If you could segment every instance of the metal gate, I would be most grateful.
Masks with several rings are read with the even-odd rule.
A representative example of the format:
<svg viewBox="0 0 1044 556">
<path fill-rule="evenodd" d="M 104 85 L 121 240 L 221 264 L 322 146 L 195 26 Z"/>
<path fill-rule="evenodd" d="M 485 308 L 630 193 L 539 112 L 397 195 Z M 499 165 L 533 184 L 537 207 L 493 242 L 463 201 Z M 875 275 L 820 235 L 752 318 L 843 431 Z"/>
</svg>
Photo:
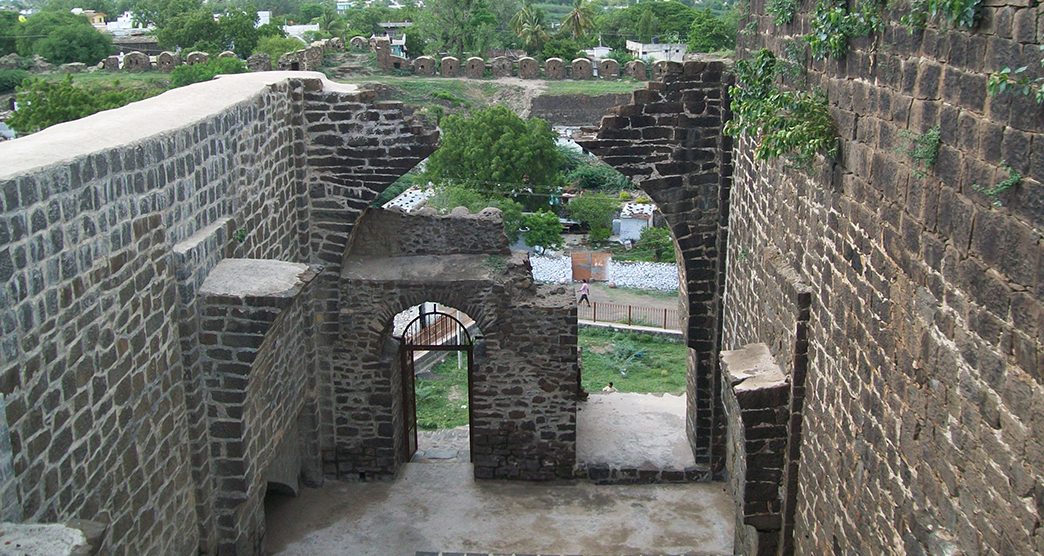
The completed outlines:
<svg viewBox="0 0 1044 556">
<path fill-rule="evenodd" d="M 466 326 L 452 314 L 436 311 L 422 312 L 405 327 L 401 340 L 400 357 L 400 365 L 402 376 L 404 440 L 402 446 L 405 461 L 409 461 L 417 449 L 417 428 L 415 380 L 416 372 L 414 364 L 416 353 L 432 351 L 465 352 L 467 359 L 468 404 L 469 426 L 469 444 L 473 444 L 473 437 L 470 433 L 472 422 L 472 378 L 474 351 L 473 340 Z M 469 446 L 470 453 L 474 454 L 473 446 Z"/>
<path fill-rule="evenodd" d="M 608 280 L 608 264 L 612 254 L 607 252 L 587 251 L 574 251 L 571 253 L 572 273 L 572 279 L 575 281 L 583 280 L 594 281 L 604 281 Z"/>
</svg>

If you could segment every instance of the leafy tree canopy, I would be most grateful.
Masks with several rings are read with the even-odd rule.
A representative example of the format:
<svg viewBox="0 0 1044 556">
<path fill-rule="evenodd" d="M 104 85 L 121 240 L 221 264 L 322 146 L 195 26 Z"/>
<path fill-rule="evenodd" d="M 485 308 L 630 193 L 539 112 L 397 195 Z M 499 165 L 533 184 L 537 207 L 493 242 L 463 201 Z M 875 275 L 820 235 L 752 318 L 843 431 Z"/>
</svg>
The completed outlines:
<svg viewBox="0 0 1044 556">
<path fill-rule="evenodd" d="M 632 182 L 625 176 L 607 164 L 595 160 L 586 161 L 567 174 L 566 181 L 572 185 L 581 189 L 588 190 L 617 191 L 632 186 Z"/>
<path fill-rule="evenodd" d="M 263 53 L 269 56 L 274 66 L 283 54 L 304 48 L 306 45 L 299 39 L 291 37 L 268 36 L 259 39 L 254 51 L 256 53 Z"/>
<path fill-rule="evenodd" d="M 567 38 L 553 38 L 545 43 L 541 52 L 541 57 L 545 60 L 549 58 L 555 57 L 559 58 L 568 63 L 574 59 L 583 56 L 581 46 L 577 41 Z"/>
<path fill-rule="evenodd" d="M 636 248 L 649 251 L 652 255 L 654 262 L 675 262 L 675 253 L 673 241 L 670 232 L 667 228 L 657 227 L 648 227 L 642 230 L 639 240 L 636 244 Z"/>
<path fill-rule="evenodd" d="M 627 39 L 649 42 L 655 36 L 663 37 L 672 36 L 687 37 L 695 14 L 695 10 L 677 1 L 664 1 L 646 0 L 623 9 L 609 10 L 595 18 L 594 36 L 601 35 L 603 42 L 615 50 L 623 49 Z"/>
<path fill-rule="evenodd" d="M 566 207 L 567 211 L 571 218 L 587 225 L 590 231 L 590 238 L 594 241 L 602 241 L 608 238 L 611 232 L 612 220 L 619 204 L 615 198 L 607 194 L 595 192 L 586 192 L 581 195 L 572 199 Z"/>
<path fill-rule="evenodd" d="M 27 81 L 18 89 L 17 98 L 20 107 L 5 122 L 20 133 L 29 133 L 59 123 L 78 119 L 100 111 L 119 107 L 138 100 L 157 94 L 162 91 L 131 88 L 121 88 L 116 81 L 109 87 L 81 88 L 73 84 L 71 75 L 67 75 L 63 80 L 49 81 L 42 79 L 32 79 Z"/>
<path fill-rule="evenodd" d="M 474 213 L 488 207 L 501 209 L 505 234 L 510 242 L 514 242 L 518 239 L 523 222 L 522 205 L 515 201 L 496 195 L 491 196 L 463 186 L 456 185 L 440 186 L 434 197 L 429 200 L 428 205 L 445 212 L 462 206 Z"/>
<path fill-rule="evenodd" d="M 107 35 L 100 33 L 92 27 L 85 17 L 65 12 L 44 11 L 29 17 L 23 25 L 16 43 L 18 53 L 24 56 L 39 55 L 50 62 L 58 64 L 73 62 L 81 62 L 87 64 L 95 64 L 111 53 L 111 38 Z"/>
<path fill-rule="evenodd" d="M 20 33 L 21 27 L 18 18 L 18 13 L 14 11 L 0 10 L 0 57 L 17 51 L 17 45 L 16 36 Z"/>
<path fill-rule="evenodd" d="M 466 185 L 473 189 L 518 200 L 528 207 L 534 208 L 545 205 L 547 195 L 560 185 L 559 169 L 562 164 L 562 158 L 556 147 L 556 135 L 546 121 L 538 119 L 523 120 L 508 108 L 501 106 L 493 106 L 464 115 L 451 115 L 442 120 L 442 146 L 429 158 L 426 171 L 427 178 L 436 183 L 452 182 Z"/>
<path fill-rule="evenodd" d="M 735 9 L 724 12 L 720 15 L 716 15 L 708 9 L 696 11 L 689 34 L 688 49 L 693 52 L 712 52 L 724 50 L 731 50 L 735 48 L 738 22 L 738 13 Z"/>
<path fill-rule="evenodd" d="M 562 227 L 558 216 L 549 211 L 541 210 L 541 211 L 524 215 L 522 225 L 526 230 L 523 235 L 524 241 L 529 247 L 541 247 L 545 249 L 559 249 L 563 246 Z"/>
</svg>

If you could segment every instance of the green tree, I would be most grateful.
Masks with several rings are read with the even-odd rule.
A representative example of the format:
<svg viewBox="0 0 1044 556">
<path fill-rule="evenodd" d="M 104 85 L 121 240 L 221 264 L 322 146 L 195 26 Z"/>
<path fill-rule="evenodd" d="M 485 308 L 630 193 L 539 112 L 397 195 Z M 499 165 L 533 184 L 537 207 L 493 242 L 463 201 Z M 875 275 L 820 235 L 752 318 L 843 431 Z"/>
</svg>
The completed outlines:
<svg viewBox="0 0 1044 556">
<path fill-rule="evenodd" d="M 19 14 L 15 11 L 0 10 L 0 57 L 17 51 L 17 43 L 16 39 L 21 31 L 21 26 L 18 19 Z"/>
<path fill-rule="evenodd" d="M 167 20 L 165 24 L 157 29 L 156 36 L 160 46 L 166 49 L 174 49 L 179 47 L 185 50 L 198 50 L 210 52 L 219 52 L 224 50 L 220 27 L 210 11 L 201 8 L 189 12 L 178 14 Z"/>
<path fill-rule="evenodd" d="M 667 228 L 655 227 L 647 227 L 641 231 L 640 238 L 634 247 L 651 252 L 654 262 L 675 262 L 675 253 L 673 241 L 670 232 Z"/>
<path fill-rule="evenodd" d="M 574 40 L 566 38 L 552 38 L 545 43 L 541 52 L 541 56 L 545 60 L 549 58 L 556 57 L 561 59 L 567 63 L 578 57 L 582 57 L 583 53 L 579 44 Z"/>
<path fill-rule="evenodd" d="M 618 201 L 613 197 L 603 193 L 593 192 L 587 192 L 572 199 L 565 208 L 571 218 L 588 226 L 590 239 L 595 242 L 604 241 L 611 235 L 612 220 L 618 206 Z"/>
<path fill-rule="evenodd" d="M 593 28 L 593 16 L 592 8 L 586 0 L 573 0 L 571 9 L 561 23 L 563 31 L 568 32 L 573 39 L 577 40 L 586 35 Z"/>
<path fill-rule="evenodd" d="M 435 196 L 430 199 L 427 204 L 443 212 L 462 206 L 474 213 L 488 207 L 496 208 L 501 210 L 505 234 L 509 241 L 513 243 L 518 239 L 523 222 L 522 204 L 500 196 L 489 196 L 473 189 L 457 185 L 439 186 Z M 419 179 L 414 177 L 414 182 L 424 181 L 422 175 Z"/>
<path fill-rule="evenodd" d="M 556 135 L 547 122 L 539 119 L 524 120 L 504 106 L 493 106 L 464 115 L 449 115 L 441 121 L 443 135 L 442 146 L 429 158 L 426 171 L 427 178 L 436 183 L 456 183 L 487 193 L 514 199 L 533 209 L 546 205 L 547 195 L 560 186 L 559 169 L 562 163 L 561 155 L 556 148 Z"/>
<path fill-rule="evenodd" d="M 479 55 L 488 49 L 504 45 L 503 36 L 498 30 L 500 23 L 490 9 L 486 0 L 428 0 L 415 25 L 427 39 L 426 52 L 432 54 L 445 52 L 462 58 L 469 54 Z"/>
<path fill-rule="evenodd" d="M 623 50 L 626 39 L 648 41 L 654 36 L 664 37 L 669 35 L 688 36 L 695 13 L 691 7 L 676 1 L 643 1 L 623 9 L 608 10 L 595 18 L 594 35 L 601 34 L 605 44 L 616 50 Z"/>
<path fill-rule="evenodd" d="M 31 75 L 28 71 L 21 69 L 0 69 L 0 93 L 8 93 L 13 91 Z"/>
<path fill-rule="evenodd" d="M 575 187 L 585 190 L 618 191 L 632 185 L 631 180 L 607 164 L 596 161 L 586 161 L 575 169 L 567 174 L 566 181 Z"/>
<path fill-rule="evenodd" d="M 644 43 L 649 43 L 659 27 L 659 23 L 655 15 L 650 11 L 644 11 L 641 15 L 638 21 L 637 33 L 640 41 Z"/>
<path fill-rule="evenodd" d="M 244 61 L 234 58 L 215 58 L 201 64 L 189 65 L 181 65 L 175 68 L 171 75 L 171 87 L 179 87 L 199 82 L 212 80 L 216 75 L 242 73 L 246 72 L 246 67 Z"/>
<path fill-rule="evenodd" d="M 255 48 L 254 53 L 263 53 L 269 56 L 274 65 L 283 54 L 304 48 L 306 45 L 300 40 L 294 37 L 288 37 L 269 36 L 260 38 Z"/>
<path fill-rule="evenodd" d="M 694 52 L 710 52 L 734 49 L 736 44 L 737 26 L 737 19 L 731 16 L 736 12 L 726 12 L 720 16 L 714 14 L 708 9 L 696 11 L 689 34 L 688 49 Z"/>
<path fill-rule="evenodd" d="M 258 19 L 256 11 L 247 11 L 243 9 L 229 9 L 219 18 L 218 25 L 221 35 L 221 41 L 224 48 L 232 50 L 241 58 L 246 58 L 252 53 L 259 40 L 259 33 L 256 26 Z"/>
<path fill-rule="evenodd" d="M 522 225 L 526 231 L 523 235 L 524 241 L 529 247 L 541 247 L 545 249 L 559 249 L 563 246 L 562 227 L 558 216 L 549 211 L 543 210 L 523 216 Z"/>
<path fill-rule="evenodd" d="M 19 54 L 25 56 L 38 55 L 53 63 L 82 62 L 86 64 L 95 64 L 112 52 L 111 38 L 107 35 L 100 33 L 89 24 L 86 18 L 66 12 L 40 12 L 28 18 L 22 27 L 16 44 Z"/>
<path fill-rule="evenodd" d="M 154 25 L 158 31 L 167 26 L 176 16 L 185 14 L 199 10 L 203 5 L 202 0 L 138 0 L 133 7 L 135 21 L 143 26 Z"/>
<path fill-rule="evenodd" d="M 113 109 L 159 93 L 158 89 L 151 90 L 120 87 L 117 80 L 110 87 L 82 88 L 73 84 L 71 75 L 66 75 L 64 79 L 57 81 L 50 81 L 42 79 L 29 79 L 18 88 L 17 99 L 19 107 L 5 122 L 19 133 L 31 133 L 58 123 L 75 120 L 103 110 Z"/>
</svg>

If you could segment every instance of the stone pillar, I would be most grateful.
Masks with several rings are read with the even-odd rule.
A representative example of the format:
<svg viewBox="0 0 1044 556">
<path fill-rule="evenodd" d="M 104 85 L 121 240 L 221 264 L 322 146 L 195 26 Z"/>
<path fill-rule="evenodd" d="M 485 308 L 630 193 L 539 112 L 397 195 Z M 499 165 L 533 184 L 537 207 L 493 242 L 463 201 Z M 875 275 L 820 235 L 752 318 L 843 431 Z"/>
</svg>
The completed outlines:
<svg viewBox="0 0 1044 556">
<path fill-rule="evenodd" d="M 415 59 L 413 63 L 414 73 L 418 75 L 427 76 L 431 76 L 435 74 L 435 58 L 428 56 L 422 56 Z"/>
<path fill-rule="evenodd" d="M 577 58 L 572 61 L 571 66 L 572 79 L 581 80 L 592 79 L 592 65 L 590 60 L 586 58 Z"/>
<path fill-rule="evenodd" d="M 391 58 L 390 39 L 386 37 L 376 37 L 370 40 L 376 55 L 377 66 L 382 70 L 388 70 L 392 69 Z"/>
<path fill-rule="evenodd" d="M 209 54 L 204 52 L 194 51 L 188 54 L 186 58 L 186 64 L 191 65 L 206 63 L 209 59 Z"/>
<path fill-rule="evenodd" d="M 105 58 L 102 62 L 102 66 L 104 70 L 111 71 L 118 71 L 120 66 L 119 56 L 112 55 Z"/>
<path fill-rule="evenodd" d="M 156 69 L 163 72 L 171 72 L 178 65 L 180 65 L 180 55 L 166 51 L 159 54 L 156 59 Z"/>
<path fill-rule="evenodd" d="M 565 78 L 565 69 L 564 62 L 559 58 L 550 58 L 545 61 L 545 78 L 551 80 L 557 80 Z"/>
<path fill-rule="evenodd" d="M 484 76 L 485 66 L 485 62 L 482 58 L 476 57 L 471 57 L 466 60 L 464 72 L 465 77 L 473 79 L 479 79 Z"/>
<path fill-rule="evenodd" d="M 352 50 L 363 50 L 367 48 L 368 42 L 366 38 L 362 36 L 355 36 L 350 39 L 349 43 Z"/>
<path fill-rule="evenodd" d="M 618 79 L 620 71 L 620 66 L 617 60 L 609 58 L 606 58 L 601 61 L 599 65 L 599 77 L 603 79 Z"/>
<path fill-rule="evenodd" d="M 443 77 L 458 77 L 460 72 L 460 62 L 458 58 L 450 56 L 446 56 L 441 59 L 440 70 L 439 74 Z"/>
<path fill-rule="evenodd" d="M 634 79 L 644 81 L 648 79 L 646 65 L 645 63 L 639 60 L 634 60 L 627 63 L 624 70 L 625 75 Z"/>
<path fill-rule="evenodd" d="M 246 60 L 246 64 L 249 71 L 253 72 L 266 71 L 270 71 L 272 66 L 270 55 L 263 53 L 254 53 Z"/>
<path fill-rule="evenodd" d="M 523 79 L 535 79 L 539 77 L 540 69 L 538 62 L 534 59 L 530 57 L 524 57 L 519 59 L 518 65 L 519 67 L 519 77 Z"/>
<path fill-rule="evenodd" d="M 141 52 L 136 51 L 125 55 L 123 59 L 123 70 L 133 72 L 147 71 L 152 69 L 152 64 L 149 56 Z"/>
<path fill-rule="evenodd" d="M 670 61 L 659 61 L 654 64 L 652 70 L 652 77 L 653 81 L 662 81 L 665 76 L 681 74 L 683 67 L 682 63 Z"/>
<path fill-rule="evenodd" d="M 493 58 L 491 62 L 492 74 L 494 78 L 505 77 L 511 77 L 512 75 L 513 63 L 507 57 L 501 56 Z"/>
</svg>

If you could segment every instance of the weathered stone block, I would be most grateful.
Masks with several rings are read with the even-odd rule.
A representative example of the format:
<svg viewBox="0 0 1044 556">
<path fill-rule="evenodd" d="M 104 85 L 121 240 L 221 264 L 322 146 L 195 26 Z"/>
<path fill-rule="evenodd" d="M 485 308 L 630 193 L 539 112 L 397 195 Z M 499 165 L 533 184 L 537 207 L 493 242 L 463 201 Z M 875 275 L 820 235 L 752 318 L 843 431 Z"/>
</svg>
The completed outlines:
<svg viewBox="0 0 1044 556">
<path fill-rule="evenodd" d="M 528 57 L 519 58 L 518 64 L 519 70 L 519 77 L 523 79 L 535 79 L 540 77 L 540 70 L 539 63 L 534 58 Z"/>
<path fill-rule="evenodd" d="M 460 73 L 460 62 L 458 58 L 450 56 L 446 56 L 441 59 L 439 74 L 444 77 L 457 77 Z"/>
<path fill-rule="evenodd" d="M 599 64 L 599 77 L 603 79 L 618 79 L 620 72 L 620 66 L 618 61 L 610 58 L 605 58 Z"/>
<path fill-rule="evenodd" d="M 205 52 L 193 51 L 188 54 L 186 58 L 186 64 L 191 65 L 206 63 L 209 59 L 209 54 Z"/>
<path fill-rule="evenodd" d="M 431 76 L 435 74 L 435 68 L 436 62 L 434 58 L 429 56 L 420 56 L 413 61 L 414 74 L 424 76 Z"/>
<path fill-rule="evenodd" d="M 545 61 L 544 68 L 545 78 L 551 80 L 557 80 L 564 79 L 566 71 L 564 63 L 560 58 L 550 58 Z"/>
<path fill-rule="evenodd" d="M 264 71 L 270 71 L 272 68 L 272 63 L 270 55 L 263 53 L 254 53 L 247 59 L 246 63 L 248 70 L 253 72 Z"/>
<path fill-rule="evenodd" d="M 624 74 L 634 79 L 643 81 L 648 79 L 646 64 L 640 60 L 633 60 L 625 64 Z"/>
<path fill-rule="evenodd" d="M 123 70 L 133 72 L 147 71 L 152 69 L 152 64 L 149 56 L 141 52 L 134 51 L 125 55 L 123 59 Z"/>
<path fill-rule="evenodd" d="M 169 73 L 176 67 L 181 64 L 180 54 L 165 51 L 156 56 L 156 69 L 163 72 Z"/>
<path fill-rule="evenodd" d="M 119 57 L 114 55 L 109 56 L 102 60 L 102 66 L 104 70 L 109 71 L 118 71 L 120 64 Z"/>
<path fill-rule="evenodd" d="M 513 72 L 513 62 L 507 57 L 500 56 L 492 59 L 491 62 L 491 70 L 494 78 L 503 77 L 511 77 Z"/>
<path fill-rule="evenodd" d="M 63 64 L 59 67 L 59 71 L 63 73 L 80 73 L 86 70 L 86 64 L 77 62 L 71 63 Z"/>
<path fill-rule="evenodd" d="M 586 58 L 577 58 L 572 61 L 571 66 L 571 75 L 572 79 L 581 80 L 591 79 L 593 72 L 591 61 Z"/>
<path fill-rule="evenodd" d="M 464 70 L 464 76 L 473 79 L 479 79 L 484 77 L 485 69 L 485 62 L 482 58 L 476 57 L 471 57 L 466 60 Z"/>
<path fill-rule="evenodd" d="M 365 37 L 361 36 L 355 36 L 350 39 L 349 44 L 352 50 L 363 50 L 369 48 L 369 41 Z"/>
</svg>

